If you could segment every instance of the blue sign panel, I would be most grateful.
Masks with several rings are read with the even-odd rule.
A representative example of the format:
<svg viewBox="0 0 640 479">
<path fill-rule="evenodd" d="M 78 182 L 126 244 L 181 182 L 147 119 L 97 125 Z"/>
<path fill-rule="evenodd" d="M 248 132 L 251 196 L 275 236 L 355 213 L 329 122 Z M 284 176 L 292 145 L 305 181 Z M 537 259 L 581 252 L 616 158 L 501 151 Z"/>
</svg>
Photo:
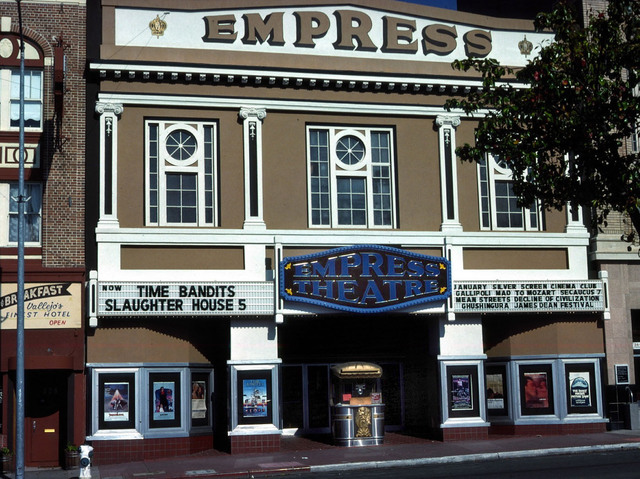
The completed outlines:
<svg viewBox="0 0 640 479">
<path fill-rule="evenodd" d="M 285 300 L 296 301 L 357 313 L 376 313 L 395 310 L 428 302 L 443 301 L 451 295 L 450 262 L 445 258 L 423 255 L 395 248 L 376 245 L 359 245 L 333 249 L 320 253 L 286 258 L 280 262 L 280 294 Z"/>
</svg>

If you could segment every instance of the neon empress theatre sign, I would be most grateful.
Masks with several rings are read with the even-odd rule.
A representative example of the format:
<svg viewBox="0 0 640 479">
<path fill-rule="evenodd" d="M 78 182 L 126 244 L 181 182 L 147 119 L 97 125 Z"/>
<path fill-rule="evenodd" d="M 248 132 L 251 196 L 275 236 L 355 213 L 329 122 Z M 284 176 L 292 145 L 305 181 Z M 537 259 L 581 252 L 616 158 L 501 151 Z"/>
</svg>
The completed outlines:
<svg viewBox="0 0 640 479">
<path fill-rule="evenodd" d="M 286 300 L 318 305 L 349 312 L 364 313 L 376 313 L 395 310 L 428 302 L 443 301 L 451 295 L 450 263 L 447 259 L 418 254 L 395 248 L 375 245 L 359 245 L 334 249 L 320 253 L 286 258 L 280 262 L 280 295 Z"/>
</svg>

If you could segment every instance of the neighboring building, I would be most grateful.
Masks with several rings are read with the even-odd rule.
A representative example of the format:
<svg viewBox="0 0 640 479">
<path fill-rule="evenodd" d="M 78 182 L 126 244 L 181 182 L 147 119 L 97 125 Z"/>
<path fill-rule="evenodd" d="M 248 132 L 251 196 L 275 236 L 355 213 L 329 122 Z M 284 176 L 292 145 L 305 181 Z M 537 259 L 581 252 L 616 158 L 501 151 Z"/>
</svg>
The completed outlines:
<svg viewBox="0 0 640 479">
<path fill-rule="evenodd" d="M 99 57 L 89 59 L 90 77 L 96 88 L 96 125 L 88 129 L 95 174 L 87 180 L 99 193 L 88 299 L 91 329 L 87 337 L 89 432 L 97 463 L 179 454 L 215 447 L 237 452 L 277 450 L 283 433 L 329 433 L 331 425 L 331 365 L 362 360 L 382 366 L 381 388 L 387 428 L 444 439 L 487 438 L 490 432 L 533 434 L 603 431 L 606 427 L 601 377 L 605 354 L 603 322 L 608 313 L 606 282 L 589 276 L 589 234 L 580 214 L 517 207 L 509 170 L 500 158 L 490 158 L 482 165 L 457 162 L 454 147 L 472 141 L 477 120 L 443 108 L 446 99 L 482 86 L 479 78 L 451 70 L 450 62 L 467 54 L 495 57 L 512 66 L 523 65 L 547 34 L 535 33 L 530 21 L 500 19 L 386 0 L 331 2 L 312 0 L 299 7 L 280 0 L 194 2 L 103 0 L 99 16 L 102 39 Z"/>
<path fill-rule="evenodd" d="M 25 460 L 26 466 L 58 466 L 66 443 L 81 444 L 85 439 L 86 405 L 84 370 L 85 354 L 84 310 L 83 306 L 85 275 L 84 159 L 85 147 L 85 39 L 86 9 L 84 0 L 46 1 L 22 2 L 23 29 L 25 41 L 25 178 L 26 192 L 25 289 Z M 16 385 L 17 261 L 17 206 L 19 146 L 20 50 L 17 2 L 0 1 L 0 195 L 0 357 L 2 412 L 2 442 L 13 450 L 15 446 Z"/>
</svg>

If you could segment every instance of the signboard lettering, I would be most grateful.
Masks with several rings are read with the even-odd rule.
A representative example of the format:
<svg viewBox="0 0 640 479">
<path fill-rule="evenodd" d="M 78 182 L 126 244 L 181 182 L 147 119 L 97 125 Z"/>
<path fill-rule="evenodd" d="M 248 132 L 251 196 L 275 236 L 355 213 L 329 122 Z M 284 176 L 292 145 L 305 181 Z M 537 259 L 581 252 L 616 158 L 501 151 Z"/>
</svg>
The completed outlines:
<svg viewBox="0 0 640 479">
<path fill-rule="evenodd" d="M 454 306 L 454 312 L 468 312 L 513 311 L 517 312 L 528 311 L 601 311 L 605 310 L 604 295 L 604 286 L 601 280 L 586 280 L 584 281 L 554 282 L 539 281 L 525 282 L 457 282 L 453 286 Z"/>
<path fill-rule="evenodd" d="M 98 310 L 100 315 L 110 316 L 151 315 L 176 315 L 251 314 L 273 314 L 273 283 L 252 283 L 248 282 L 236 283 L 123 283 L 101 282 L 98 288 Z"/>
<path fill-rule="evenodd" d="M 171 48 L 302 55 L 318 55 L 332 57 L 405 60 L 449 63 L 454 60 L 470 56 L 480 58 L 493 57 L 505 65 L 524 66 L 527 60 L 519 51 L 518 44 L 525 36 L 536 48 L 545 41 L 553 41 L 553 34 L 530 31 L 525 32 L 498 28 L 489 28 L 484 25 L 456 24 L 448 20 L 360 7 L 339 7 L 329 4 L 309 6 L 301 5 L 277 8 L 262 7 L 215 10 L 173 10 L 165 12 L 166 30 L 151 43 L 139 32 L 149 29 L 150 11 L 145 8 L 115 8 L 115 45 L 151 48 Z"/>
<path fill-rule="evenodd" d="M 372 245 L 339 248 L 316 254 L 296 257 L 286 258 L 280 263 L 280 293 L 287 300 L 304 302 L 352 312 L 379 312 L 393 310 L 410 305 L 442 300 L 450 296 L 450 266 L 448 260 L 409 252 L 394 248 Z"/>
<path fill-rule="evenodd" d="M 296 39 L 293 46 L 307 48 L 316 48 L 318 40 L 325 37 L 333 26 L 335 30 L 336 41 L 331 46 L 337 50 L 346 50 L 394 53 L 417 54 L 421 43 L 423 55 L 448 55 L 456 49 L 458 34 L 456 26 L 434 23 L 422 26 L 419 33 L 416 20 L 385 15 L 380 18 L 383 35 L 381 43 L 377 44 L 372 38 L 374 19 L 364 11 L 356 10 L 335 10 L 331 16 L 321 11 L 294 11 L 290 13 L 295 17 Z M 281 46 L 285 44 L 284 12 L 272 12 L 263 17 L 260 13 L 209 15 L 203 17 L 205 33 L 201 41 L 208 42 L 234 43 L 238 37 L 238 28 L 242 28 L 241 43 L 251 45 L 266 43 L 272 46 Z M 486 57 L 492 50 L 491 32 L 477 29 L 466 31 L 462 38 L 466 55 L 477 57 Z"/>
<path fill-rule="evenodd" d="M 71 328 L 80 328 L 82 319 L 81 302 L 81 283 L 62 282 L 58 283 L 26 284 L 24 291 L 24 316 L 26 329 Z M 0 316 L 2 329 L 15 329 L 17 325 L 17 284 L 8 284 L 4 283 L 0 292 Z"/>
</svg>

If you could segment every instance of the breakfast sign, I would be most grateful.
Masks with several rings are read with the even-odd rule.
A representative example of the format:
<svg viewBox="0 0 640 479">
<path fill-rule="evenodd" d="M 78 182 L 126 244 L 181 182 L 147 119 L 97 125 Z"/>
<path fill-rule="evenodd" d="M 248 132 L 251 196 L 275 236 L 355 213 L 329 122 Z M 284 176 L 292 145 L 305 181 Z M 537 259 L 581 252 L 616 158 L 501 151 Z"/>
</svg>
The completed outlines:
<svg viewBox="0 0 640 479">
<path fill-rule="evenodd" d="M 451 293 L 450 263 L 447 259 L 419 254 L 395 248 L 376 245 L 359 245 L 334 249 L 319 253 L 287 258 L 280 262 L 280 295 L 286 300 L 313 304 L 343 311 L 361 313 L 375 313 L 395 310 L 425 303 L 445 300 Z"/>
<path fill-rule="evenodd" d="M 26 283 L 24 287 L 24 329 L 49 329 L 80 328 L 82 324 L 82 287 L 81 283 L 62 282 L 58 283 Z M 0 329 L 16 329 L 18 316 L 17 307 L 18 301 L 17 284 L 3 283 L 0 292 Z"/>
</svg>

